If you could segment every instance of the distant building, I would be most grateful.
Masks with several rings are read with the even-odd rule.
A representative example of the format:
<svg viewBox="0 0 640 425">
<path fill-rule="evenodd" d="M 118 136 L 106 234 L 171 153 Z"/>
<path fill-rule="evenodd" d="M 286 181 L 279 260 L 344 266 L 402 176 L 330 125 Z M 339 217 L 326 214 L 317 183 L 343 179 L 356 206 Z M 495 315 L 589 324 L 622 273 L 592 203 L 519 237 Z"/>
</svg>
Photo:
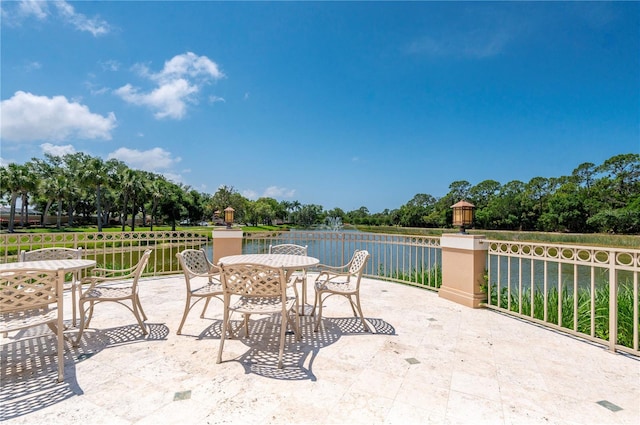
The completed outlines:
<svg viewBox="0 0 640 425">
<path fill-rule="evenodd" d="M 36 225 L 40 225 L 41 221 L 41 212 L 32 209 L 28 209 L 27 214 L 29 224 Z M 10 215 L 10 207 L 6 206 L 0 206 L 0 221 L 4 226 L 8 223 Z M 15 215 L 14 220 L 14 225 L 19 225 L 21 218 L 21 213 L 20 208 L 16 207 Z"/>
</svg>

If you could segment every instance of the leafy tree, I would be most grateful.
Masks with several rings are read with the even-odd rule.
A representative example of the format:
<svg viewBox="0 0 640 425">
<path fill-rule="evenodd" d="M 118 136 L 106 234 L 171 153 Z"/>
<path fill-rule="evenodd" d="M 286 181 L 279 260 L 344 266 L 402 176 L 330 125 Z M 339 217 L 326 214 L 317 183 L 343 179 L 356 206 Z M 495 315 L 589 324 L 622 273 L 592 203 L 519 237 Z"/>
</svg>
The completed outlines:
<svg viewBox="0 0 640 425">
<path fill-rule="evenodd" d="M 478 227 L 487 229 L 490 228 L 492 217 L 488 208 L 489 204 L 495 199 L 499 192 L 501 187 L 500 183 L 494 180 L 484 180 L 469 189 L 469 201 L 475 205 L 475 222 Z"/>
<path fill-rule="evenodd" d="M 523 210 L 522 205 L 522 199 L 525 187 L 524 183 L 518 180 L 514 180 L 502 186 L 497 197 L 489 203 L 488 208 L 493 219 L 492 222 L 493 227 L 498 229 L 513 230 L 520 229 L 521 231 Z"/>
<path fill-rule="evenodd" d="M 640 154 L 624 154 L 617 155 L 605 161 L 602 165 L 598 167 L 598 171 L 606 175 L 605 180 L 606 193 L 609 204 L 612 208 L 620 208 L 626 206 L 628 201 L 640 192 Z"/>
<path fill-rule="evenodd" d="M 309 227 L 320 222 L 320 217 L 323 210 L 322 206 L 314 204 L 306 204 L 301 207 L 298 213 L 299 224 L 305 227 Z"/>
</svg>

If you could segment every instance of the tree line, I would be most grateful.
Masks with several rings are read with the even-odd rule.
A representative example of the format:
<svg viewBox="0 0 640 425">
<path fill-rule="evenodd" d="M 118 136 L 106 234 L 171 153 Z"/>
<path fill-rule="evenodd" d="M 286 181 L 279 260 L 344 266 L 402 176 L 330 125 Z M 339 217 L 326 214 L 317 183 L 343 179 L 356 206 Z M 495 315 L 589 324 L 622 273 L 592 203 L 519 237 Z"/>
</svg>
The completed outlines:
<svg viewBox="0 0 640 425">
<path fill-rule="evenodd" d="M 622 154 L 611 157 L 601 164 L 585 163 L 579 165 L 569 176 L 532 178 L 528 183 L 516 180 L 503 184 L 494 180 L 485 180 L 475 185 L 463 180 L 451 182 L 447 195 L 439 198 L 421 192 L 398 208 L 371 214 L 365 206 L 346 212 L 338 207 L 328 210 L 317 204 L 302 204 L 297 201 L 281 201 L 266 197 L 250 201 L 231 186 L 220 186 L 214 194 L 203 193 L 183 184 L 171 182 L 161 174 L 132 169 L 123 162 L 115 159 L 104 160 L 81 152 L 62 156 L 46 154 L 44 159 L 35 158 L 23 164 L 12 163 L 0 167 L 0 201 L 10 206 L 6 229 L 13 233 L 15 225 L 29 226 L 28 211 L 30 207 L 39 211 L 42 218 L 51 215 L 57 216 L 56 227 L 62 227 L 62 217 L 66 217 L 68 226 L 94 224 L 100 232 L 106 226 L 120 226 L 123 232 L 128 227 L 135 230 L 137 220 L 152 231 L 154 225 L 171 225 L 173 229 L 181 222 L 219 221 L 223 210 L 230 206 L 235 209 L 235 221 L 249 225 L 284 223 L 306 227 L 327 223 L 328 219 L 341 219 L 343 223 L 370 225 L 391 225 L 407 227 L 450 227 L 452 219 L 451 205 L 463 199 L 475 204 L 475 227 L 490 230 L 552 231 L 589 233 L 594 231 L 624 234 L 640 233 L 640 154 Z"/>
</svg>

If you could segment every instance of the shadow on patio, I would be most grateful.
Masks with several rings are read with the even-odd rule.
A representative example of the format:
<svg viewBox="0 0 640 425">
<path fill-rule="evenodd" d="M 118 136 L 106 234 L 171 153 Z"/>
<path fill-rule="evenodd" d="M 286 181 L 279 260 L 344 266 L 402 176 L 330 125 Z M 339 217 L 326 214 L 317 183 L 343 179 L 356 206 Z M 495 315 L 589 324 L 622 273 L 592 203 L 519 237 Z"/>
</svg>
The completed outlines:
<svg viewBox="0 0 640 425">
<path fill-rule="evenodd" d="M 185 288 L 182 275 L 141 280 L 140 294 L 150 333 L 144 337 L 129 310 L 115 304 L 96 311 L 91 327 L 76 350 L 67 343 L 65 383 L 56 385 L 54 337 L 43 334 L 22 342 L 3 337 L 0 403 L 0 418 L 6 425 L 44 423 L 68 424 L 95 423 L 148 425 L 229 423 L 312 424 L 476 423 L 633 424 L 640 422 L 640 363 L 638 359 L 612 353 L 598 346 L 484 309 L 469 309 L 438 297 L 437 292 L 371 279 L 363 279 L 362 307 L 373 333 L 363 333 L 360 321 L 352 316 L 348 302 L 332 297 L 325 303 L 323 325 L 318 333 L 313 332 L 314 317 L 302 316 L 302 341 L 287 334 L 284 369 L 277 369 L 277 338 L 272 337 L 273 318 L 252 320 L 250 336 L 226 340 L 222 364 L 215 364 L 220 340 L 221 305 L 211 305 L 204 320 L 192 313 L 183 329 L 183 335 L 175 335 L 184 308 Z"/>
</svg>

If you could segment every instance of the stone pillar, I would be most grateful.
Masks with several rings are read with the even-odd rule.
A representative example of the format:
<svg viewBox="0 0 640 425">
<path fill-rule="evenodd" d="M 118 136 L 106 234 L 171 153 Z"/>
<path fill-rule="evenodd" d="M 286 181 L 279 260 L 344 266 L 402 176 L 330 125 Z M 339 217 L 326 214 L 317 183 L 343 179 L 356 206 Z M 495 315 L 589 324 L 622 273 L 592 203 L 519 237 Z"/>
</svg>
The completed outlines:
<svg viewBox="0 0 640 425">
<path fill-rule="evenodd" d="M 233 229 L 221 228 L 219 229 L 214 229 L 212 233 L 213 241 L 213 263 L 217 264 L 220 258 L 225 256 L 242 254 L 242 249 L 243 231 L 240 229 Z"/>
<path fill-rule="evenodd" d="M 481 303 L 486 301 L 486 294 L 479 289 L 484 282 L 488 245 L 484 243 L 485 235 L 455 234 L 442 234 L 440 245 L 442 249 L 442 285 L 439 290 L 439 296 L 454 302 L 473 308 L 479 308 Z"/>
</svg>

